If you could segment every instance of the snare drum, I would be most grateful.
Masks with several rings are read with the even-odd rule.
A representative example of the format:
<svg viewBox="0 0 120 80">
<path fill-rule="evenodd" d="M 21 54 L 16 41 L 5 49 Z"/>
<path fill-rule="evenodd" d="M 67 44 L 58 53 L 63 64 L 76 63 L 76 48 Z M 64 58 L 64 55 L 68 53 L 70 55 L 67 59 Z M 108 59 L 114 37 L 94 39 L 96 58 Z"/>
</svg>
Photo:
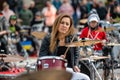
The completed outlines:
<svg viewBox="0 0 120 80">
<path fill-rule="evenodd" d="M 67 65 L 67 61 L 60 57 L 52 56 L 47 56 L 43 57 L 40 57 L 37 61 L 37 70 L 50 69 L 59 69 L 62 70 L 60 69 L 65 70 Z"/>
</svg>

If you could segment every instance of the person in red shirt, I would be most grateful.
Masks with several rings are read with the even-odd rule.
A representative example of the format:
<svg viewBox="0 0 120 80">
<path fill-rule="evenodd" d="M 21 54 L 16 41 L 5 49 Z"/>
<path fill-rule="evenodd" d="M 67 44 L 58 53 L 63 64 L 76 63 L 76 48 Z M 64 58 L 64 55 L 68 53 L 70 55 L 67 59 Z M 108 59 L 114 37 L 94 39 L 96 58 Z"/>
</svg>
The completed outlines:
<svg viewBox="0 0 120 80">
<path fill-rule="evenodd" d="M 94 40 L 100 40 L 100 43 L 97 43 L 93 45 L 94 52 L 92 53 L 93 55 L 102 56 L 107 56 L 108 55 L 108 51 L 106 52 L 104 51 L 106 51 L 104 47 L 105 42 L 106 44 L 107 39 L 105 31 L 101 31 L 103 30 L 102 27 L 99 26 L 99 21 L 100 21 L 99 17 L 96 13 L 92 13 L 94 14 L 89 15 L 88 20 L 88 26 L 83 29 L 80 35 L 80 38 L 85 39 L 83 38 L 88 38 Z M 103 66 L 104 72 L 102 73 L 106 76 L 104 76 L 105 80 L 106 80 L 107 76 L 108 78 L 109 73 L 109 69 L 108 60 L 106 59 L 102 61 L 104 62 L 103 63 L 104 67 Z M 96 68 L 100 67 L 99 66 L 99 64 L 98 61 L 99 63 L 99 60 L 95 63 L 98 63 L 98 64 L 97 64 L 96 64 Z"/>
<path fill-rule="evenodd" d="M 93 50 L 94 48 L 94 54 L 101 55 L 102 55 L 103 51 L 102 53 L 103 43 L 105 43 L 107 39 L 106 37 L 106 33 L 103 31 L 99 31 L 103 29 L 99 26 L 99 20 L 100 22 L 99 16 L 96 14 L 91 14 L 88 18 L 88 26 L 83 29 L 80 35 L 80 38 L 88 38 L 94 40 L 100 40 L 101 42 L 94 45 Z"/>
</svg>

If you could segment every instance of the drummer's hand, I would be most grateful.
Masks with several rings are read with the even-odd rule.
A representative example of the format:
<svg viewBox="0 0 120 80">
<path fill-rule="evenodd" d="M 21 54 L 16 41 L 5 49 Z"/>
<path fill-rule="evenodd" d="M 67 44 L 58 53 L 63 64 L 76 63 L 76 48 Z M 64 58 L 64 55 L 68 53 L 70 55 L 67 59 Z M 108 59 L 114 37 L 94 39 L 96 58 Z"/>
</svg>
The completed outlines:
<svg viewBox="0 0 120 80">
<path fill-rule="evenodd" d="M 65 56 L 63 55 L 59 56 L 64 59 L 65 59 Z"/>
<path fill-rule="evenodd" d="M 104 45 L 106 45 L 106 40 L 102 40 L 102 45 L 106 46 Z"/>
<path fill-rule="evenodd" d="M 73 69 L 75 72 L 80 72 L 80 68 L 79 70 L 78 66 L 74 66 Z"/>
</svg>

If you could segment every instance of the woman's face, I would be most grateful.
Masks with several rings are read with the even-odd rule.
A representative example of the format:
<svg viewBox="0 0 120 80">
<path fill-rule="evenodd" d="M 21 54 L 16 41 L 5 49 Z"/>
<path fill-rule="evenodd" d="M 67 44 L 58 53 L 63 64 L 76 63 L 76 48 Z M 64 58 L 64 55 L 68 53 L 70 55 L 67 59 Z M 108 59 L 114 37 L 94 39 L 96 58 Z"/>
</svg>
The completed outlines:
<svg viewBox="0 0 120 80">
<path fill-rule="evenodd" d="M 95 21 L 91 21 L 90 23 L 90 27 L 95 28 L 96 27 L 98 23 Z"/>
<path fill-rule="evenodd" d="M 58 28 L 58 32 L 61 33 L 67 33 L 70 27 L 70 18 L 66 17 L 62 18 L 62 19 Z"/>
</svg>

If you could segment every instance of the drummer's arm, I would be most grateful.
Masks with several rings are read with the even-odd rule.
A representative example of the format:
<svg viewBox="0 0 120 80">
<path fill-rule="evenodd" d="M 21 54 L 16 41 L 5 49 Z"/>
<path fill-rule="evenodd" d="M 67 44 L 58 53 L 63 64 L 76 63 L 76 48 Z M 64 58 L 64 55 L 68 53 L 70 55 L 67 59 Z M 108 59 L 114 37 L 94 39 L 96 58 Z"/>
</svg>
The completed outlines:
<svg viewBox="0 0 120 80">
<path fill-rule="evenodd" d="M 80 70 L 78 66 L 79 60 L 79 48 L 77 47 L 75 48 L 74 59 L 74 65 L 73 70 L 76 72 L 80 72 Z"/>
<path fill-rule="evenodd" d="M 74 51 L 75 49 L 74 54 L 74 65 L 73 70 L 76 72 L 80 72 L 80 69 L 78 68 L 79 58 L 79 48 L 77 47 L 73 47 L 75 48 Z M 75 38 L 75 41 L 77 41 L 77 38 Z"/>
<path fill-rule="evenodd" d="M 43 39 L 40 50 L 39 57 L 44 56 L 48 56 L 49 52 L 49 40 L 47 36 Z"/>
</svg>

